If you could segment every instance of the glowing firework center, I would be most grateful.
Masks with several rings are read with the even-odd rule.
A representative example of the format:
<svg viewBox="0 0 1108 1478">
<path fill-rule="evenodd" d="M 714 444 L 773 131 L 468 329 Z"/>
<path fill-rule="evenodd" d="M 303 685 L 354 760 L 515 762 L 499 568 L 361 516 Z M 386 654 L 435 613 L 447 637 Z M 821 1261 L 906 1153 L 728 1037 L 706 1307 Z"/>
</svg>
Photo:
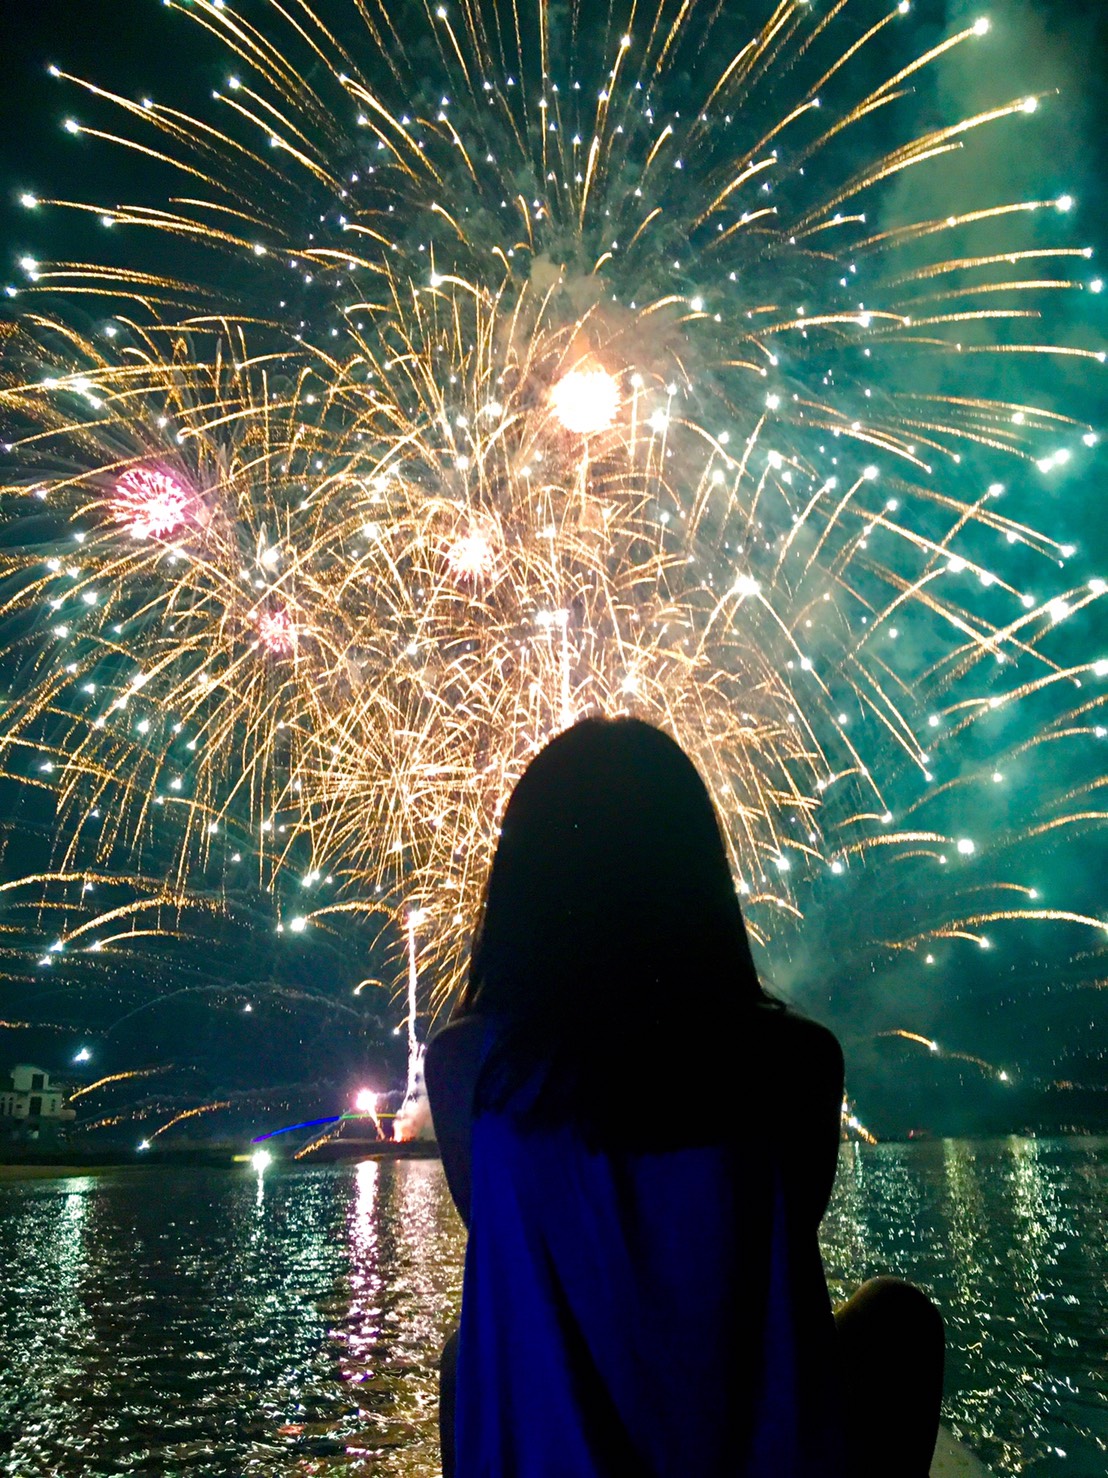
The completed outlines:
<svg viewBox="0 0 1108 1478">
<path fill-rule="evenodd" d="M 615 421 L 619 405 L 619 389 L 617 381 L 603 369 L 577 369 L 571 371 L 556 383 L 551 392 L 552 409 L 559 422 L 569 431 L 583 436 L 609 430 Z"/>
<path fill-rule="evenodd" d="M 185 525 L 195 499 L 176 477 L 155 467 L 137 467 L 128 470 L 118 479 L 110 505 L 112 517 L 126 528 L 134 539 L 166 538 Z"/>
</svg>

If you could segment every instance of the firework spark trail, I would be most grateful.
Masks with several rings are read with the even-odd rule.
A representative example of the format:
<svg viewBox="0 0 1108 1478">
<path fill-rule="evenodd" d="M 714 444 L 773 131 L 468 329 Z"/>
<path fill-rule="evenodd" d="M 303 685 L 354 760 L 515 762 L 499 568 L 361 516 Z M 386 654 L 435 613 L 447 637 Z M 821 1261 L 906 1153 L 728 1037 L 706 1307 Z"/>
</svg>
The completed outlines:
<svg viewBox="0 0 1108 1478">
<path fill-rule="evenodd" d="M 896 1037 L 921 1044 L 926 1047 L 932 1052 L 937 1053 L 941 1050 L 937 1042 L 918 1033 L 902 1029 L 896 1029 L 879 1033 L 877 1037 Z"/>
<path fill-rule="evenodd" d="M 202 1115 L 231 1107 L 231 1100 L 220 1100 L 184 1110 L 175 1115 L 151 1133 L 149 1137 L 151 1141 L 181 1122 Z"/>
<path fill-rule="evenodd" d="M 293 1159 L 298 1160 L 305 1158 L 314 1151 L 336 1139 L 340 1133 L 345 1119 L 345 1115 L 336 1127 L 326 1130 L 319 1135 L 314 1137 L 294 1152 Z"/>
<path fill-rule="evenodd" d="M 20 680 L 0 731 L 4 772 L 57 795 L 59 849 L 74 874 L 149 853 L 168 858 L 169 889 L 130 906 L 168 927 L 198 873 L 248 867 L 292 934 L 371 916 L 399 967 L 407 918 L 421 912 L 420 973 L 434 1010 L 453 997 L 503 803 L 530 755 L 583 712 L 633 712 L 667 727 L 698 761 L 723 816 L 737 883 L 760 939 L 788 932 L 812 891 L 834 876 L 894 890 L 905 948 L 981 938 L 983 921 L 1067 920 L 1100 934 L 1102 922 L 1077 910 L 983 907 L 947 880 L 978 848 L 952 828 L 950 794 L 981 779 L 971 748 L 995 714 L 1032 713 L 1043 743 L 1101 734 L 1088 699 L 1072 708 L 1073 684 L 1108 675 L 1102 653 L 1073 660 L 1054 633 L 1105 595 L 1105 582 L 1062 574 L 1075 551 L 1002 506 L 1002 475 L 1029 486 L 1087 455 L 1096 432 L 1035 396 L 995 398 L 987 370 L 1052 359 L 1095 368 L 1102 349 L 1033 338 L 1046 298 L 1097 290 L 1082 246 L 1029 244 L 1028 222 L 1065 226 L 1069 197 L 961 204 L 934 218 L 884 219 L 889 183 L 995 129 L 1017 130 L 1038 102 L 1022 96 L 953 123 L 912 132 L 905 82 L 955 48 L 989 44 L 975 24 L 876 81 L 871 49 L 895 13 L 853 41 L 841 12 L 822 19 L 786 0 L 749 36 L 699 4 L 610 11 L 605 55 L 582 18 L 553 27 L 539 4 L 524 42 L 506 5 L 412 15 L 362 6 L 360 46 L 303 7 L 296 27 L 273 5 L 261 25 L 202 0 L 183 12 L 226 46 L 235 68 L 216 96 L 223 124 L 115 96 L 67 74 L 91 112 L 122 109 L 124 133 L 70 119 L 69 132 L 132 147 L 185 182 L 169 208 L 73 205 L 195 250 L 196 280 L 27 260 L 19 295 L 38 303 L 7 337 L 3 408 L 20 427 L 6 496 L 28 537 L 2 554 L 3 614 L 19 630 Z M 989 837 L 990 888 L 1006 889 L 1028 835 L 1101 824 L 1094 787 L 1082 805 L 1046 788 L 1020 824 Z M 63 944 L 84 939 L 108 918 L 43 881 Z M 212 289 L 204 274 L 213 251 L 244 264 L 233 288 Z M 103 331 L 73 327 L 74 293 L 103 304 Z M 878 114 L 891 142 L 874 154 L 846 148 Z M 413 41 L 416 25 L 439 58 L 434 74 Z M 871 938 L 871 952 L 886 959 L 899 941 Z M 68 203 L 28 196 L 31 211 Z"/>
<path fill-rule="evenodd" d="M 108 1075 L 80 1088 L 69 1094 L 67 1101 L 71 1104 L 78 1099 L 111 1084 L 136 1080 L 146 1078 L 156 1074 L 172 1071 L 172 1065 L 166 1065 L 118 1072 Z"/>
<path fill-rule="evenodd" d="M 905 1029 L 894 1029 L 877 1033 L 878 1038 L 896 1038 L 917 1043 L 928 1048 L 930 1052 L 949 1060 L 966 1061 L 977 1067 L 986 1075 L 1004 1082 L 1010 1082 L 1008 1071 L 999 1068 L 994 1064 L 975 1054 L 949 1049 L 942 1048 L 938 1042 L 922 1035 Z"/>
<path fill-rule="evenodd" d="M 866 1143 L 872 1145 L 878 1143 L 877 1139 L 860 1119 L 854 1106 L 850 1100 L 844 1096 L 841 1106 L 840 1121 L 841 1136 L 849 1140 L 852 1135 Z"/>
<path fill-rule="evenodd" d="M 418 989 L 417 944 L 417 930 L 424 918 L 420 911 L 414 910 L 409 913 L 407 921 L 408 945 L 408 975 L 406 1024 L 408 1052 L 407 1073 L 405 1095 L 401 1111 L 414 1099 L 417 1089 L 417 1079 L 421 1062 L 421 1050 L 417 1035 Z"/>
<path fill-rule="evenodd" d="M 67 1031 L 71 1028 L 58 1026 L 50 1023 L 0 1019 L 0 1029 L 13 1030 L 30 1030 Z"/>
</svg>

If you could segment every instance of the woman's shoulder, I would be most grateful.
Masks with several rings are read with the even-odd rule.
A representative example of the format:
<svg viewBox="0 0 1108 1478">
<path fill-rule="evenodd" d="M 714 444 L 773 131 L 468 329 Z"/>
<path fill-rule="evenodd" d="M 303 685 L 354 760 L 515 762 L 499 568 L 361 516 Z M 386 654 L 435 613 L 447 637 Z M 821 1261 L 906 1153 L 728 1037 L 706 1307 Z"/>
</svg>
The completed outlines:
<svg viewBox="0 0 1108 1478">
<path fill-rule="evenodd" d="M 489 1022 L 486 1017 L 471 1013 L 453 1020 L 437 1030 L 428 1043 L 426 1054 L 428 1066 L 433 1062 L 452 1063 L 465 1059 L 480 1058 L 489 1029 Z"/>
<path fill-rule="evenodd" d="M 771 999 L 758 1004 L 756 1018 L 758 1032 L 762 1042 L 772 1051 L 778 1051 L 816 1065 L 823 1065 L 841 1072 L 843 1059 L 842 1049 L 836 1036 L 828 1027 L 797 1012 L 785 1004 Z"/>
<path fill-rule="evenodd" d="M 426 1050 L 423 1075 L 436 1119 L 443 1113 L 452 1115 L 461 1111 L 467 1118 L 472 1108 L 473 1090 L 487 1051 L 489 1039 L 489 1023 L 484 1017 L 469 1015 L 448 1023 L 431 1038 Z"/>
<path fill-rule="evenodd" d="M 826 1026 L 781 1004 L 768 1003 L 756 1012 L 758 1024 L 744 1054 L 751 1088 L 777 1115 L 802 1122 L 814 1114 L 819 1118 L 833 1109 L 836 1125 L 844 1087 L 844 1059 L 838 1039 Z"/>
<path fill-rule="evenodd" d="M 424 1063 L 424 1077 L 442 1161 L 452 1196 L 463 1219 L 468 1223 L 470 1192 L 469 1137 L 476 1084 L 490 1041 L 489 1020 L 476 1015 L 469 1015 L 449 1023 L 437 1032 L 428 1045 Z"/>
<path fill-rule="evenodd" d="M 786 1007 L 769 1005 L 758 1010 L 764 1024 L 761 1038 L 752 1044 L 750 1086 L 760 1107 L 777 1129 L 776 1141 L 782 1148 L 782 1167 L 786 1188 L 805 1223 L 815 1230 L 827 1208 L 837 1163 L 844 1078 L 843 1054 L 837 1038 L 827 1027 Z"/>
</svg>

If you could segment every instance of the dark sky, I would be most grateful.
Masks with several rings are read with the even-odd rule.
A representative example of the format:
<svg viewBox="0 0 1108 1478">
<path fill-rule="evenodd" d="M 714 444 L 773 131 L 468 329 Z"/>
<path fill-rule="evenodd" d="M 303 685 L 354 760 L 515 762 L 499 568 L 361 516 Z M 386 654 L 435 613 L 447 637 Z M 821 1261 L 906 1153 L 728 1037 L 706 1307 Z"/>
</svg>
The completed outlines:
<svg viewBox="0 0 1108 1478">
<path fill-rule="evenodd" d="M 204 112 L 203 99 L 228 73 L 218 46 L 156 0 L 5 0 L 0 10 L 0 244 L 0 283 L 17 278 L 16 261 L 22 255 L 102 250 L 103 236 L 73 228 L 65 247 L 41 239 L 42 223 L 17 206 L 18 194 L 27 189 L 102 202 L 161 197 L 147 166 L 63 133 L 61 120 L 83 100 L 46 73 L 50 61 L 136 98 L 146 93 Z M 1108 6 L 1101 0 L 1014 0 L 968 5 L 956 0 L 921 0 L 912 23 L 940 38 L 954 21 L 989 14 L 997 33 L 989 74 L 960 72 L 948 83 L 973 96 L 996 98 L 999 77 L 1018 69 L 1020 91 L 1062 87 L 1065 96 L 1044 112 L 1037 159 L 1004 161 L 1015 174 L 1028 165 L 1046 193 L 1074 192 L 1084 238 L 1108 249 L 1108 198 L 1103 191 L 1108 127 Z M 258 1083 L 323 1081 L 322 1098 L 341 1096 L 357 1077 L 362 1061 L 391 1051 L 394 1071 L 398 1060 L 388 1031 L 368 1011 L 362 1024 L 313 1019 L 295 1004 L 296 993 L 321 967 L 284 951 L 280 961 L 258 954 L 242 965 L 243 989 L 191 998 L 157 1028 L 142 1014 L 100 1052 L 106 1069 L 142 1060 L 160 1061 L 183 1036 L 193 1041 L 193 1068 L 205 1091 L 228 1086 L 207 1064 L 216 1050 L 224 1065 Z M 965 1043 L 993 1040 L 1014 1053 L 1029 1031 L 1038 1033 L 1047 1061 L 1104 1026 L 1104 1012 L 1091 1017 L 1082 992 L 1074 991 L 1033 1021 L 1024 1019 L 1018 991 L 999 976 L 954 1009 Z M 281 977 L 274 1005 L 243 1015 L 251 980 L 268 981 Z M 63 1061 L 76 1036 L 36 1037 L 39 1052 Z M 887 1066 L 869 1055 L 863 1066 L 880 1080 Z M 77 1026 L 80 1012 L 70 1004 L 57 1017 Z M 346 5 L 319 0 L 319 12 L 331 16 Z M 15 1046 L 0 1033 L 0 1065 Z M 218 1028 L 206 1007 L 213 998 L 221 1003 Z M 0 994 L 0 1018 L 19 1005 Z M 336 983 L 343 978 L 342 962 L 327 960 Z M 877 14 L 883 7 L 858 0 L 859 10 Z M 1100 527 L 1101 549 L 1108 556 L 1108 535 Z M 244 0 L 247 13 L 260 8 Z"/>
</svg>

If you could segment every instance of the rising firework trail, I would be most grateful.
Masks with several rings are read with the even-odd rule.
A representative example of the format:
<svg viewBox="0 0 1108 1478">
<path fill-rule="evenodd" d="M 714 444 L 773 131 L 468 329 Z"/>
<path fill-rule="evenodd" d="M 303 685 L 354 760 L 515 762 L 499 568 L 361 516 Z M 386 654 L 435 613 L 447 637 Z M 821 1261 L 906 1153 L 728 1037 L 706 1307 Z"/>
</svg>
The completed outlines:
<svg viewBox="0 0 1108 1478">
<path fill-rule="evenodd" d="M 1 720 L 0 759 L 11 781 L 48 790 L 56 805 L 54 866 L 13 884 L 8 969 L 47 972 L 189 928 L 190 910 L 218 912 L 245 876 L 270 903 L 270 927 L 298 935 L 365 921 L 376 973 L 419 983 L 426 1012 L 453 999 L 505 800 L 527 761 L 552 734 L 585 713 L 634 713 L 669 730 L 697 761 L 723 818 L 737 886 L 756 937 L 784 953 L 806 908 L 852 920 L 851 970 L 993 946 L 993 932 L 1051 919 L 1101 943 L 1102 919 L 1042 900 L 1025 882 L 1036 845 L 1057 848 L 1103 824 L 1100 704 L 1108 652 L 1080 650 L 1071 632 L 1106 593 L 1057 520 L 1033 517 L 1045 489 L 1084 466 L 1098 435 L 1065 401 L 1075 373 L 1099 377 L 1106 354 L 1088 328 L 1051 335 L 1058 302 L 1081 306 L 1100 290 L 1066 195 L 966 197 L 951 162 L 995 139 L 1014 150 L 1043 99 L 1004 91 L 984 110 L 939 122 L 913 99 L 954 52 L 991 45 L 983 19 L 913 52 L 909 6 L 675 3 L 551 9 L 547 4 L 350 5 L 349 11 L 195 2 L 171 6 L 225 52 L 226 80 L 195 114 L 152 98 L 137 102 L 53 67 L 70 100 L 69 134 L 141 157 L 166 195 L 162 206 L 24 196 L 32 217 L 85 211 L 121 244 L 113 267 L 24 259 L 6 344 L 5 605 L 15 682 Z M 1011 771 L 1045 778 L 976 837 L 960 819 Z M 939 204 L 921 213 L 905 205 L 918 172 Z M 141 256 L 152 232 L 173 270 Z"/>
</svg>

